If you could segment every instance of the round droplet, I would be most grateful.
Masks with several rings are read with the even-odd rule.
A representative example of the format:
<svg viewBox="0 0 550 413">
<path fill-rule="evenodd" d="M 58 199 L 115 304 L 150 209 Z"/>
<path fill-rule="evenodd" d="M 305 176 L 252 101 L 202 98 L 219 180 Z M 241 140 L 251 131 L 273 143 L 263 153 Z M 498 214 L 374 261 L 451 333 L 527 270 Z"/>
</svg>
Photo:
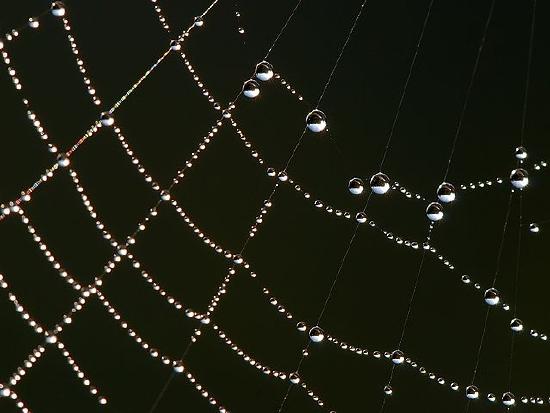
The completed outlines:
<svg viewBox="0 0 550 413">
<path fill-rule="evenodd" d="M 472 283 L 471 282 L 471 280 L 469 276 L 467 275 L 463 275 L 461 278 L 462 282 L 466 284 Z"/>
<path fill-rule="evenodd" d="M 538 233 L 540 231 L 540 227 L 535 223 L 531 223 L 529 226 L 529 231 L 533 233 Z"/>
<path fill-rule="evenodd" d="M 521 168 L 520 168 L 513 170 L 510 176 L 510 180 L 512 185 L 516 188 L 521 189 L 527 186 L 529 181 L 528 175 L 527 171 Z"/>
<path fill-rule="evenodd" d="M 57 162 L 60 167 L 66 167 L 70 164 L 70 160 L 68 156 L 64 153 L 60 153 L 57 157 Z"/>
<path fill-rule="evenodd" d="M 403 363 L 405 359 L 404 354 L 403 352 L 399 350 L 394 350 L 391 355 L 391 359 L 394 364 L 398 365 Z"/>
<path fill-rule="evenodd" d="M 487 399 L 492 402 L 496 401 L 496 396 L 494 394 L 490 393 L 487 395 Z"/>
<path fill-rule="evenodd" d="M 365 223 L 367 221 L 367 217 L 366 213 L 362 212 L 358 212 L 355 217 L 357 222 L 361 224 Z"/>
<path fill-rule="evenodd" d="M 177 51 L 181 50 L 181 44 L 176 40 L 172 40 L 170 43 L 170 49 L 173 51 Z"/>
<path fill-rule="evenodd" d="M 511 406 L 515 404 L 515 399 L 514 395 L 510 392 L 505 392 L 502 397 L 502 403 L 506 406 Z"/>
<path fill-rule="evenodd" d="M 373 192 L 377 194 L 385 194 L 390 188 L 390 181 L 388 176 L 380 172 L 372 176 L 370 180 L 370 185 Z"/>
<path fill-rule="evenodd" d="M 324 337 L 324 332 L 320 327 L 316 326 L 310 329 L 309 334 L 311 341 L 317 343 L 323 341 Z"/>
<path fill-rule="evenodd" d="M 100 116 L 100 121 L 102 125 L 108 127 L 113 125 L 114 123 L 114 119 L 112 115 L 108 112 L 102 112 Z"/>
<path fill-rule="evenodd" d="M 260 92 L 259 85 L 255 80 L 250 79 L 245 82 L 243 86 L 243 91 L 242 89 L 244 96 L 245 96 L 249 98 L 254 98 L 258 96 Z"/>
<path fill-rule="evenodd" d="M 363 181 L 359 178 L 353 178 L 349 181 L 348 185 L 348 189 L 351 194 L 358 195 L 362 193 L 364 189 Z"/>
<path fill-rule="evenodd" d="M 477 387 L 473 385 L 470 385 L 466 387 L 466 397 L 469 399 L 478 399 L 479 397 L 479 391 Z"/>
<path fill-rule="evenodd" d="M 516 158 L 521 160 L 526 159 L 528 155 L 527 152 L 526 148 L 522 146 L 520 146 L 515 149 L 515 156 Z"/>
<path fill-rule="evenodd" d="M 510 328 L 514 331 L 519 332 L 523 330 L 523 324 L 521 320 L 517 318 L 515 318 L 511 320 L 510 324 Z"/>
<path fill-rule="evenodd" d="M 459 386 L 458 383 L 454 382 L 450 384 L 450 386 L 452 390 L 456 391 L 459 390 Z"/>
<path fill-rule="evenodd" d="M 64 3 L 60 1 L 56 1 L 51 4 L 51 12 L 53 16 L 60 17 L 64 16 L 66 12 Z"/>
<path fill-rule="evenodd" d="M 443 208 L 440 203 L 435 202 L 431 202 L 426 209 L 426 214 L 428 218 L 432 221 L 438 221 L 442 219 L 443 217 Z"/>
<path fill-rule="evenodd" d="M 306 323 L 302 322 L 298 322 L 296 326 L 298 330 L 298 331 L 305 332 L 307 328 L 307 327 Z"/>
<path fill-rule="evenodd" d="M 256 78 L 261 81 L 266 81 L 270 80 L 273 76 L 273 74 L 274 74 L 272 65 L 268 62 L 266 61 L 262 61 L 256 65 L 256 69 L 255 74 Z"/>
<path fill-rule="evenodd" d="M 484 298 L 485 302 L 489 305 L 493 306 L 498 304 L 500 300 L 498 291 L 494 288 L 490 288 L 485 291 Z"/>
<path fill-rule="evenodd" d="M 28 23 L 29 27 L 35 29 L 39 27 L 39 20 L 37 18 L 31 17 L 30 19 L 29 17 Z"/>
<path fill-rule="evenodd" d="M 289 379 L 292 384 L 298 384 L 300 382 L 300 378 L 297 372 L 294 372 L 289 374 Z"/>
<path fill-rule="evenodd" d="M 384 393 L 387 395 L 392 395 L 393 391 L 392 387 L 390 385 L 386 385 L 385 387 L 384 385 Z"/>
<path fill-rule="evenodd" d="M 322 131 L 326 128 L 327 124 L 325 114 L 321 111 L 316 109 L 307 114 L 306 120 L 307 128 L 313 132 L 317 133 Z"/>
<path fill-rule="evenodd" d="M 455 200 L 456 194 L 454 186 L 450 183 L 444 182 L 439 186 L 437 190 L 437 194 L 439 201 L 446 203 L 449 203 Z"/>
<path fill-rule="evenodd" d="M 198 16 L 194 18 L 194 25 L 198 27 L 202 27 L 204 24 L 204 22 L 202 16 Z"/>
<path fill-rule="evenodd" d="M 170 192 L 167 190 L 162 190 L 160 196 L 163 201 L 169 201 L 171 198 Z"/>
<path fill-rule="evenodd" d="M 183 373 L 184 371 L 184 366 L 182 362 L 180 361 L 175 361 L 174 364 L 173 368 L 176 373 Z"/>
<path fill-rule="evenodd" d="M 55 335 L 47 335 L 45 341 L 50 344 L 54 344 L 57 343 L 57 336 Z"/>
</svg>

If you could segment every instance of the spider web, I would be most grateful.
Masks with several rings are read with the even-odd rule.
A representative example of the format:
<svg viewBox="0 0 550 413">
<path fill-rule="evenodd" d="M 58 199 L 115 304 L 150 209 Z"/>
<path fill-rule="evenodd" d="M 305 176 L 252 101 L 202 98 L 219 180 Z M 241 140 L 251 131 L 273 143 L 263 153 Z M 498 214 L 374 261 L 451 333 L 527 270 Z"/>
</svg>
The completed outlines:
<svg viewBox="0 0 550 413">
<path fill-rule="evenodd" d="M 129 89 L 117 99 L 108 112 L 115 118 L 112 126 L 96 120 L 85 129 L 85 133 L 62 151 L 49 135 L 29 99 L 23 80 L 19 79 L 15 57 L 9 51 L 10 45 L 32 28 L 26 26 L 7 34 L 3 50 L 4 62 L 20 98 L 24 100 L 27 117 L 51 154 L 63 153 L 62 158 L 52 163 L 34 183 L 22 191 L 20 197 L 4 203 L 2 221 L 21 221 L 29 233 L 32 241 L 62 281 L 75 291 L 78 297 L 71 307 L 63 310 L 63 317 L 51 324 L 42 323 L 26 310 L 25 297 L 18 297 L 10 287 L 10 274 L 2 275 L 2 286 L 16 310 L 43 341 L 32 350 L 2 385 L 1 393 L 23 412 L 31 410 L 16 389 L 44 355 L 56 351 L 63 357 L 85 389 L 102 405 L 109 405 L 110 392 L 84 372 L 63 339 L 65 332 L 78 322 L 79 313 L 96 300 L 147 355 L 172 372 L 150 411 L 155 411 L 164 392 L 176 377 L 184 377 L 208 403 L 221 412 L 232 409 L 200 382 L 200 372 L 188 367 L 185 362 L 188 352 L 207 331 L 212 333 L 245 363 L 273 380 L 289 383 L 288 390 L 279 407 L 279 412 L 283 409 L 290 390 L 296 388 L 314 404 L 329 411 L 335 408 L 298 373 L 305 358 L 301 359 L 296 369 L 283 371 L 276 368 L 267 360 L 260 360 L 237 345 L 216 320 L 218 316 L 216 309 L 225 298 L 230 285 L 241 275 L 251 275 L 256 287 L 277 315 L 293 326 L 300 320 L 263 284 L 262 275 L 247 259 L 247 250 L 268 219 L 281 192 L 285 191 L 340 222 L 355 219 L 361 209 L 349 210 L 317 197 L 298 182 L 288 170 L 307 132 L 305 128 L 289 152 L 284 167 L 271 168 L 239 123 L 239 112 L 246 99 L 239 92 L 229 105 L 221 105 L 211 93 L 185 52 L 185 47 L 195 30 L 203 30 L 201 22 L 207 22 L 208 14 L 218 5 L 216 0 L 180 35 L 174 34 L 157 2 L 151 2 L 162 27 L 178 40 L 179 47 L 171 45 Z M 205 132 L 202 140 L 165 186 L 149 173 L 127 135 L 117 121 L 117 112 L 123 108 L 128 98 L 146 84 L 148 76 L 160 69 L 169 55 L 177 54 L 183 63 L 182 70 L 186 70 L 216 115 L 216 119 Z M 251 216 L 245 243 L 229 249 L 226 242 L 217 240 L 215 233 L 203 230 L 177 200 L 184 196 L 177 192 L 185 184 L 186 178 L 217 143 L 219 135 L 230 131 L 242 145 L 243 150 L 261 172 L 266 171 L 271 183 L 266 197 Z M 168 214 L 184 224 L 202 249 L 208 249 L 226 264 L 226 275 L 202 311 L 189 307 L 175 298 L 176 294 L 158 283 L 152 269 L 147 268 L 138 257 L 139 240 L 159 218 Z M 109 248 L 109 258 L 101 271 L 85 283 L 78 274 L 70 274 L 44 238 L 27 212 L 39 188 L 46 187 L 60 174 L 67 174 L 74 189 Z M 88 189 L 71 159 L 86 152 L 83 148 L 110 127 L 124 154 L 156 197 L 127 236 L 117 236 L 102 220 L 102 208 L 96 208 Z M 111 301 L 105 287 L 120 265 L 128 264 L 137 272 L 166 304 L 195 322 L 197 326 L 179 355 L 170 356 L 147 339 Z M 445 269 L 462 277 L 450 258 L 440 253 L 430 242 L 430 238 L 412 239 L 394 234 L 369 218 L 363 225 L 377 232 L 401 248 L 421 252 L 422 259 L 432 254 Z M 46 16 L 49 10 L 39 17 L 39 21 L 52 19 L 63 26 L 78 68 L 93 104 L 100 108 L 104 105 L 71 31 L 70 7 L 66 7 L 66 14 L 61 17 Z M 370 357 L 391 363 L 392 352 L 401 346 L 380 351 L 351 344 L 324 329 L 324 340 L 340 350 L 360 357 Z M 430 370 L 405 352 L 405 367 L 428 377 L 451 391 L 456 391 L 454 379 Z M 314 108 L 275 68 L 272 83 L 309 110 Z M 310 352 L 312 347 L 306 333 L 317 324 L 321 325 L 322 316 L 332 294 L 331 287 L 319 318 L 312 314 L 310 323 L 298 325 L 306 343 L 303 351 Z M 507 179 L 495 178 L 456 186 L 459 191 L 478 190 L 505 185 Z M 429 197 L 415 193 L 393 181 L 391 190 L 407 201 L 425 205 Z M 321 101 L 361 15 L 364 2 L 350 29 L 319 99 Z M 474 279 L 462 278 L 463 283 L 482 293 L 491 285 L 480 285 Z M 546 162 L 542 161 L 525 166 L 532 175 L 546 167 Z M 532 330 L 529 335 L 538 340 L 547 341 L 544 333 Z M 279 33 L 283 32 L 301 3 L 297 3 Z M 546 396 L 527 396 L 521 399 L 530 401 L 547 400 Z M 343 255 L 333 286 L 337 280 L 350 248 Z M 480 389 L 484 396 L 492 393 L 486 389 Z M 459 383 L 461 389 L 472 383 Z M 261 94 L 265 86 L 259 81 Z M 524 330 L 530 325 L 524 319 Z M 500 309 L 508 311 L 506 303 Z M 348 244 L 353 244 L 354 234 Z"/>
</svg>

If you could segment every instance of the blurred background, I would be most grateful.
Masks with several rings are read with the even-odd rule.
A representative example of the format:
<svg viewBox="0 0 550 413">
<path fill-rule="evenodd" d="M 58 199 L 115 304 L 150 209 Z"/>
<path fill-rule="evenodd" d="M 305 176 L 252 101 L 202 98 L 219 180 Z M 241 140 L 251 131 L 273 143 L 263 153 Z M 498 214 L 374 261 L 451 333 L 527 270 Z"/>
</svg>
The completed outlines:
<svg viewBox="0 0 550 413">
<path fill-rule="evenodd" d="M 432 255 L 427 255 L 402 349 L 439 376 L 466 386 L 471 381 L 486 310 L 481 294 L 459 281 L 463 273 L 485 285 L 492 283 L 509 193 L 508 175 L 515 166 L 514 149 L 519 144 L 533 2 L 497 1 L 448 179 L 456 185 L 501 177 L 507 182 L 491 189 L 461 191 L 435 230 L 432 244 L 455 264 L 457 272 L 450 272 Z M 305 115 L 314 107 L 362 1 L 303 1 L 269 58 L 275 70 L 305 97 L 300 103 L 275 81 L 263 83 L 257 99 L 240 98 L 233 116 L 266 163 L 263 169 L 250 157 L 233 129 L 226 124 L 172 193 L 199 228 L 223 246 L 238 252 L 264 199 L 270 195 L 274 182 L 265 172 L 268 165 L 281 170 L 304 127 Z M 288 172 L 303 188 L 339 209 L 360 211 L 368 195 L 354 196 L 347 191 L 348 180 L 355 175 L 366 180 L 377 170 L 430 1 L 369 1 L 320 106 L 328 117 L 329 133 L 306 133 Z M 356 223 L 323 213 L 286 185 L 281 186 L 258 233 L 249 244 L 244 256 L 259 276 L 252 280 L 244 270 L 237 273 L 213 318 L 241 348 L 275 370 L 295 371 L 308 336 L 295 328 L 296 322 L 315 323 Z M 163 30 L 150 1 L 66 1 L 79 50 L 103 104 L 96 108 L 88 97 L 60 20 L 48 15 L 41 17 L 39 30 L 26 30 L 7 48 L 27 95 L 53 143 L 64 151 L 149 68 L 166 49 L 172 37 Z M 384 168 L 390 178 L 433 201 L 445 170 L 455 130 L 491 1 L 435 1 Z M 94 297 L 61 336 L 76 360 L 110 402 L 103 407 L 86 391 L 57 350 L 49 349 L 15 389 L 34 412 L 149 412 L 172 370 L 150 357 L 114 321 Z M 360 228 L 322 322 L 323 329 L 351 344 L 388 352 L 396 348 L 422 252 L 400 247 L 366 225 Z M 178 55 L 172 52 L 115 113 L 116 122 L 151 175 L 165 188 L 220 116 L 202 95 Z M 223 107 L 234 98 L 264 55 L 295 4 L 294 0 L 271 2 L 220 0 L 181 48 L 208 89 Z M 138 236 L 132 251 L 158 284 L 184 304 L 203 312 L 227 271 L 228 261 L 201 243 L 171 207 L 163 204 L 147 230 Z M 111 128 L 103 128 L 70 158 L 98 214 L 119 240 L 129 234 L 159 198 L 131 164 Z M 25 212 L 59 261 L 80 283 L 90 283 L 113 253 L 94 225 L 64 170 L 34 192 Z M 276 412 L 288 385 L 249 366 L 207 329 L 185 358 L 186 367 L 231 412 Z M 78 296 L 53 270 L 18 219 L 12 216 L 0 223 L 0 271 L 29 312 L 44 325 L 53 326 Z M 390 363 L 341 351 L 326 341 L 312 346 L 301 368 L 302 379 L 336 412 L 379 411 Z M 197 325 L 161 299 L 131 265 L 123 262 L 105 281 L 103 292 L 132 327 L 152 345 L 177 360 Z M 518 232 L 523 232 L 517 314 L 530 328 L 550 332 L 548 253 L 550 224 L 535 235 L 519 225 L 518 196 L 514 197 L 496 287 L 513 306 Z M 0 201 L 13 200 L 55 161 L 26 117 L 26 110 L 4 67 L 0 71 L 1 166 Z M 539 1 L 525 136 L 528 165 L 550 157 L 548 105 L 550 61 L 548 54 L 550 4 Z M 464 412 L 464 391 L 453 392 L 406 367 L 397 369 L 384 412 Z M 509 314 L 491 309 L 476 382 L 481 389 L 499 394 L 508 390 L 511 334 Z M 392 192 L 372 197 L 366 214 L 389 232 L 421 242 L 427 230 L 426 204 Z M 511 390 L 517 395 L 550 395 L 545 373 L 550 367 L 549 344 L 522 334 L 515 341 Z M 4 382 L 41 340 L 16 313 L 4 290 L 0 296 L 0 382 Z M 155 412 L 206 412 L 214 410 L 181 375 L 172 381 Z M 543 171 L 532 175 L 523 200 L 524 224 L 550 219 L 550 177 Z M 209 4 L 207 0 L 157 0 L 174 33 L 182 32 Z M 46 0 L 27 0 L 3 4 L 0 27 L 4 34 L 50 7 Z M 301 390 L 292 390 L 284 412 L 322 411 Z M 266 299 L 260 286 L 267 287 L 295 317 L 286 321 Z M 504 409 L 482 399 L 470 405 L 471 413 Z M 0 399 L 0 412 L 18 411 L 10 400 Z M 519 406 L 522 411 L 541 410 L 535 405 Z"/>
</svg>

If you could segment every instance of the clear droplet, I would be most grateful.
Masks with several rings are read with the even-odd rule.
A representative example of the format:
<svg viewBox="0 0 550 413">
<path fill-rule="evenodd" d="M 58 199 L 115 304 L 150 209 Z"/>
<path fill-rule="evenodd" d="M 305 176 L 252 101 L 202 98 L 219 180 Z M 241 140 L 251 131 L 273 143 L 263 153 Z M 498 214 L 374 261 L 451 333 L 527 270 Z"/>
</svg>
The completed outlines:
<svg viewBox="0 0 550 413">
<path fill-rule="evenodd" d="M 516 318 L 515 318 L 511 320 L 510 324 L 510 328 L 514 331 L 519 332 L 523 330 L 523 323 L 520 319 Z"/>
<path fill-rule="evenodd" d="M 390 188 L 390 181 L 389 177 L 381 172 L 379 172 L 372 176 L 370 180 L 370 185 L 373 192 L 377 194 L 385 194 Z"/>
<path fill-rule="evenodd" d="M 39 20 L 37 18 L 31 17 L 30 19 L 29 17 L 28 23 L 29 27 L 35 29 L 39 27 Z"/>
<path fill-rule="evenodd" d="M 526 148 L 522 146 L 520 146 L 515 149 L 515 157 L 518 159 L 522 160 L 527 158 L 528 154 Z"/>
<path fill-rule="evenodd" d="M 170 192 L 167 190 L 162 190 L 160 196 L 163 201 L 169 201 L 171 198 Z"/>
<path fill-rule="evenodd" d="M 529 231 L 533 233 L 538 233 L 540 231 L 540 227 L 535 223 L 531 223 L 529 226 Z"/>
<path fill-rule="evenodd" d="M 181 50 L 181 44 L 176 40 L 172 40 L 170 43 L 170 49 L 174 51 L 178 51 Z"/>
<path fill-rule="evenodd" d="M 302 322 L 298 322 L 296 326 L 298 330 L 299 331 L 303 332 L 306 331 L 307 328 L 306 323 Z"/>
<path fill-rule="evenodd" d="M 479 391 L 477 387 L 473 385 L 470 385 L 466 387 L 466 397 L 469 399 L 478 399 L 479 397 Z"/>
<path fill-rule="evenodd" d="M 356 221 L 361 224 L 365 223 L 367 221 L 367 217 L 366 213 L 362 212 L 358 212 L 356 215 Z"/>
<path fill-rule="evenodd" d="M 65 6 L 63 2 L 59 1 L 56 1 L 51 4 L 51 12 L 53 16 L 60 17 L 64 16 L 66 12 Z"/>
<path fill-rule="evenodd" d="M 176 373 L 183 373 L 185 369 L 183 363 L 180 361 L 175 361 L 174 364 L 173 368 Z"/>
<path fill-rule="evenodd" d="M 204 22 L 202 16 L 198 16 L 194 18 L 194 25 L 198 27 L 202 27 L 204 24 Z"/>
<path fill-rule="evenodd" d="M 348 189 L 351 194 L 358 195 L 362 193 L 364 189 L 363 181 L 359 178 L 353 178 L 349 181 L 348 185 Z"/>
<path fill-rule="evenodd" d="M 316 109 L 307 114 L 306 120 L 307 128 L 313 132 L 317 133 L 322 131 L 326 128 L 327 124 L 325 114 L 321 111 Z"/>
<path fill-rule="evenodd" d="M 289 374 L 289 379 L 292 384 L 298 384 L 300 382 L 300 378 L 297 372 L 294 372 Z"/>
<path fill-rule="evenodd" d="M 428 218 L 432 221 L 438 221 L 442 219 L 444 214 L 443 213 L 443 208 L 440 203 L 435 202 L 431 202 L 426 209 L 426 214 Z"/>
<path fill-rule="evenodd" d="M 527 186 L 529 181 L 528 175 L 527 171 L 521 168 L 520 168 L 513 170 L 510 176 L 510 180 L 512 185 L 516 188 L 521 189 Z"/>
<path fill-rule="evenodd" d="M 259 84 L 254 80 L 250 79 L 245 82 L 243 86 L 243 91 L 242 89 L 244 96 L 245 96 L 249 98 L 253 98 L 257 97 L 260 93 Z"/>
<path fill-rule="evenodd" d="M 384 393 L 387 395 L 391 395 L 393 394 L 393 390 L 391 386 L 390 385 L 386 385 L 385 387 L 384 385 Z"/>
<path fill-rule="evenodd" d="M 112 115 L 108 112 L 102 112 L 100 116 L 100 121 L 102 125 L 108 127 L 113 125 L 114 123 L 114 119 Z"/>
<path fill-rule="evenodd" d="M 505 392 L 502 397 L 502 403 L 506 406 L 511 406 L 515 404 L 515 399 L 514 395 L 510 392 Z"/>
<path fill-rule="evenodd" d="M 266 61 L 262 61 L 256 65 L 256 69 L 255 74 L 256 78 L 261 81 L 267 81 L 271 79 L 272 78 L 274 74 L 272 65 L 268 62 Z"/>
<path fill-rule="evenodd" d="M 317 343 L 323 341 L 324 337 L 324 332 L 320 327 L 316 326 L 310 329 L 309 334 L 311 341 Z"/>
<path fill-rule="evenodd" d="M 493 306 L 498 304 L 500 300 L 499 294 L 497 290 L 494 288 L 490 288 L 485 291 L 484 298 L 485 302 L 489 305 Z"/>
<path fill-rule="evenodd" d="M 399 350 L 394 350 L 391 355 L 391 359 L 394 364 L 398 365 L 403 363 L 405 359 L 404 354 L 403 352 Z"/>
<path fill-rule="evenodd" d="M 456 192 L 454 187 L 451 183 L 444 182 L 439 186 L 437 190 L 437 194 L 439 201 L 446 203 L 449 203 L 454 201 L 456 196 Z"/>
<path fill-rule="evenodd" d="M 57 157 L 57 162 L 60 167 L 65 167 L 69 166 L 70 162 L 70 160 L 68 156 L 64 153 L 60 153 Z"/>
<path fill-rule="evenodd" d="M 495 402 L 496 400 L 496 396 L 494 394 L 490 393 L 487 395 L 487 399 L 492 402 Z"/>
</svg>

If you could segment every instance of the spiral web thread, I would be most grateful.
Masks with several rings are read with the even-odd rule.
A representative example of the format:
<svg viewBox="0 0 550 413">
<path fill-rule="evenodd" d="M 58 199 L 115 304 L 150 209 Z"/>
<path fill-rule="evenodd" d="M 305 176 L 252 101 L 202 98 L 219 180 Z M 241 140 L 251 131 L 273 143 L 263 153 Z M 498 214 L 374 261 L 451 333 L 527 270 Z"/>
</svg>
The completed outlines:
<svg viewBox="0 0 550 413">
<path fill-rule="evenodd" d="M 9 288 L 9 276 L 0 275 L 0 284 L 17 311 L 35 332 L 44 339 L 44 343 L 31 350 L 28 356 L 8 379 L 0 384 L 0 397 L 10 398 L 23 413 L 32 411 L 16 392 L 17 385 L 49 349 L 58 349 L 78 378 L 100 405 L 108 404 L 108 400 L 81 368 L 61 339 L 63 331 L 94 296 L 114 319 L 134 340 L 150 356 L 171 369 L 170 376 L 149 411 L 154 412 L 174 376 L 183 375 L 199 393 L 220 412 L 230 412 L 188 369 L 183 362 L 191 346 L 200 339 L 202 329 L 212 329 L 221 340 L 246 363 L 276 380 L 291 381 L 281 407 L 281 412 L 289 391 L 294 387 L 298 388 L 317 405 L 331 411 L 323 399 L 313 391 L 297 373 L 279 371 L 263 363 L 236 345 L 213 319 L 214 313 L 238 268 L 245 269 L 259 283 L 256 273 L 244 256 L 247 245 L 257 232 L 272 207 L 274 197 L 281 186 L 287 185 L 300 194 L 306 202 L 330 215 L 349 221 L 355 213 L 335 208 L 307 192 L 288 174 L 287 169 L 306 131 L 302 132 L 283 170 L 278 172 L 269 167 L 269 175 L 277 178 L 268 198 L 261 205 L 247 237 L 239 251 L 231 252 L 216 242 L 193 223 L 191 218 L 170 194 L 170 190 L 182 181 L 187 170 L 206 151 L 222 126 L 229 125 L 234 129 L 248 154 L 264 169 L 265 162 L 241 129 L 231 112 L 235 109 L 242 92 L 223 110 L 197 75 L 188 57 L 179 50 L 196 27 L 202 26 L 203 20 L 219 1 L 214 0 L 205 10 L 184 32 L 174 37 L 179 47 L 171 45 L 107 112 L 112 115 L 164 60 L 169 53 L 178 53 L 198 87 L 216 110 L 222 112 L 218 119 L 167 188 L 162 188 L 139 161 L 118 125 L 103 125 L 100 121 L 94 122 L 76 142 L 64 152 L 66 164 L 60 161 L 54 163 L 29 187 L 21 192 L 21 196 L 3 204 L 0 220 L 19 218 L 45 257 L 59 274 L 80 296 L 59 322 L 50 328 L 41 325 L 25 309 L 23 302 Z M 158 214 L 156 208 L 163 202 L 171 206 L 195 235 L 198 241 L 209 246 L 228 261 L 228 271 L 204 313 L 198 313 L 182 304 L 159 285 L 130 250 L 135 243 L 136 235 L 147 230 L 149 224 Z M 103 127 L 112 127 L 123 149 L 144 179 L 158 195 L 159 199 L 137 225 L 135 230 L 123 240 L 117 240 L 101 220 L 85 190 L 77 172 L 70 163 L 70 157 Z M 39 234 L 24 210 L 34 191 L 64 169 L 68 173 L 83 204 L 103 236 L 113 249 L 112 258 L 105 264 L 103 273 L 97 275 L 92 283 L 84 285 L 66 271 Z M 149 343 L 130 326 L 101 289 L 105 278 L 124 260 L 128 260 L 141 274 L 148 284 L 176 310 L 182 312 L 199 324 L 179 359 L 171 358 Z M 6 35 L 2 44 L 3 61 L 26 107 L 28 116 L 51 153 L 58 152 L 57 148 L 49 139 L 24 93 L 22 84 L 8 54 L 9 45 L 33 25 L 29 24 L 13 30 Z M 365 226 L 379 232 L 397 246 L 419 250 L 423 262 L 425 255 L 431 254 L 449 271 L 459 274 L 452 262 L 427 241 L 416 241 L 397 236 L 369 220 Z M 98 107 L 102 103 L 86 73 L 85 65 L 71 30 L 67 13 L 59 19 L 63 24 L 78 67 L 94 104 Z M 351 352 L 361 357 L 372 357 L 391 362 L 392 351 L 370 351 L 363 347 L 350 345 L 324 330 L 325 341 L 343 351 Z M 460 386 L 447 378 L 428 371 L 419 361 L 406 357 L 405 366 L 427 376 L 450 390 L 455 390 Z M 293 324 L 293 316 L 267 288 L 259 284 L 261 290 L 277 313 Z M 459 191 L 499 186 L 505 181 L 499 178 L 457 186 Z M 276 72 L 273 81 L 278 83 L 301 102 L 307 104 L 298 92 Z M 426 201 L 424 196 L 412 193 L 395 181 L 391 189 L 413 200 Z M 321 100 L 340 60 L 359 18 L 358 14 L 321 95 Z M 292 10 L 268 51 L 267 58 L 301 4 L 300 0 Z M 150 0 L 163 28 L 170 34 L 171 29 L 156 0 Z M 546 161 L 531 164 L 530 172 L 536 172 L 546 168 Z M 548 340 L 545 334 L 531 329 L 530 336 L 538 340 Z M 485 290 L 480 284 L 462 279 L 476 291 Z M 521 401 L 534 399 L 541 405 L 542 396 L 522 396 Z M 300 322 L 299 331 L 305 331 L 313 327 Z M 508 306 L 504 304 L 498 308 L 508 312 Z M 531 64 L 532 42 L 529 57 L 529 68 Z M 37 20 L 49 13 L 47 9 Z"/>
</svg>

